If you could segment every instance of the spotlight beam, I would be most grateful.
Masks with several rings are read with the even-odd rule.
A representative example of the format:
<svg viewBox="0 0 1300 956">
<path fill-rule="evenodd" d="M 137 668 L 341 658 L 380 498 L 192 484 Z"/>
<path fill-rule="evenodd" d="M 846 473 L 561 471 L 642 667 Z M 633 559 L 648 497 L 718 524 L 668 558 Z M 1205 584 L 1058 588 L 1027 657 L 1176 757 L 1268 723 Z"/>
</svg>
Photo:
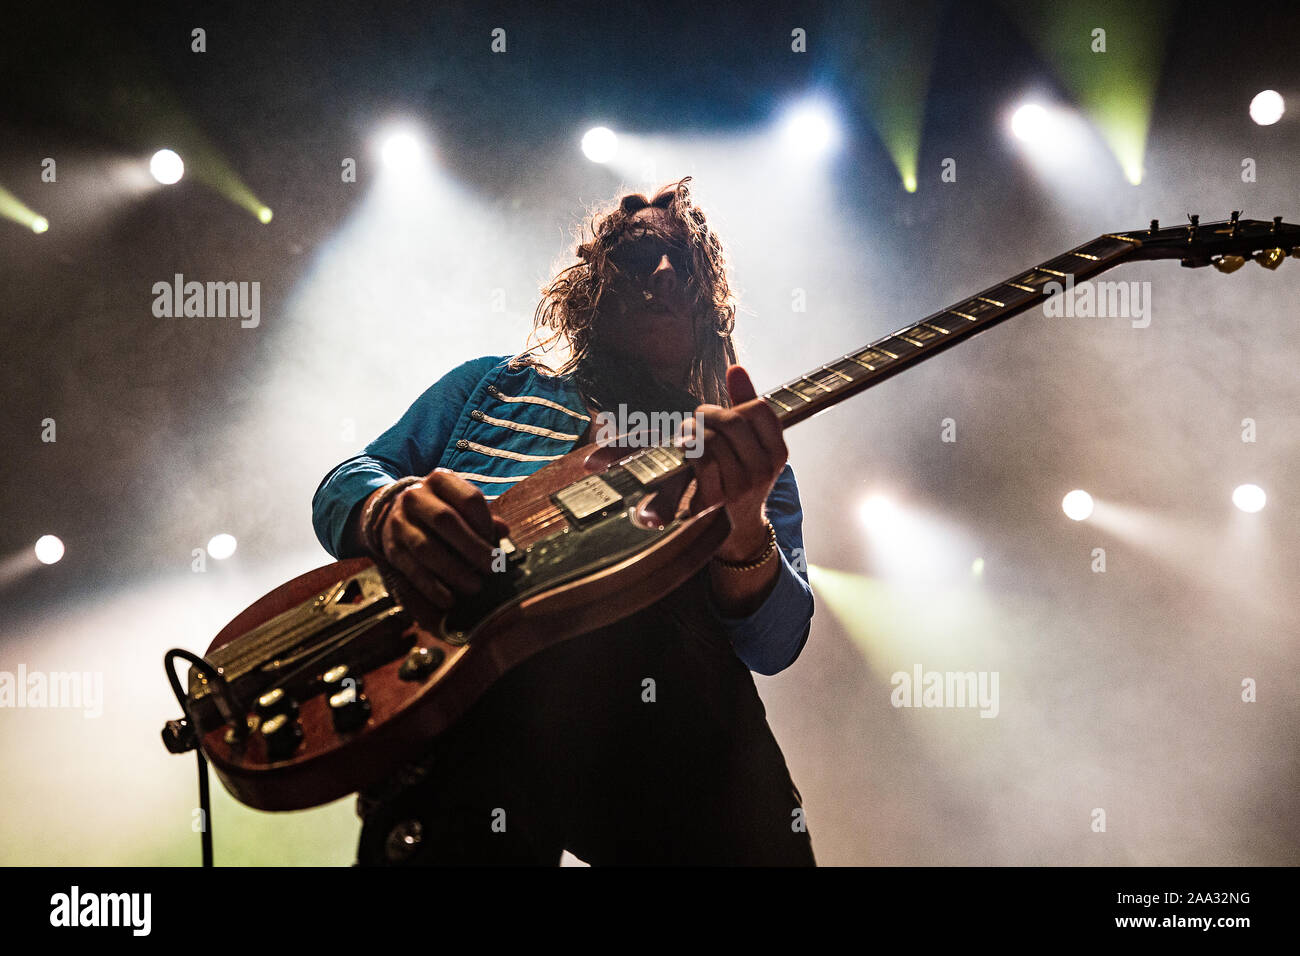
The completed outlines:
<svg viewBox="0 0 1300 956">
<path fill-rule="evenodd" d="M 39 234 L 48 230 L 49 226 L 48 220 L 35 212 L 28 207 L 12 193 L 0 185 L 0 215 L 24 226 Z"/>
</svg>

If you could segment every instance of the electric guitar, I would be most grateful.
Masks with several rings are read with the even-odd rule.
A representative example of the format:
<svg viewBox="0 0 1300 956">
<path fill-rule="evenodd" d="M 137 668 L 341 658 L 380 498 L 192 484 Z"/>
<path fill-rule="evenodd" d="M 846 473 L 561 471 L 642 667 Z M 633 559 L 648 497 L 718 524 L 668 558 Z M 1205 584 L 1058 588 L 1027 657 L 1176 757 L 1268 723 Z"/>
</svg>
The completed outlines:
<svg viewBox="0 0 1300 956">
<path fill-rule="evenodd" d="M 187 716 L 164 729 L 164 740 L 175 753 L 198 746 L 234 798 L 259 810 L 292 810 L 316 806 L 374 784 L 454 722 L 508 669 L 556 642 L 614 623 L 668 595 L 704 566 L 731 530 L 721 504 L 690 513 L 681 505 L 689 493 L 692 460 L 672 444 L 631 451 L 615 445 L 580 447 L 527 477 L 488 505 L 510 528 L 500 543 L 503 566 L 476 595 L 443 614 L 434 612 L 413 595 L 405 600 L 393 575 L 366 558 L 336 562 L 291 580 L 247 608 L 219 633 L 202 659 L 192 656 L 187 692 L 171 677 Z M 1178 258 L 1184 266 L 1236 271 L 1247 259 L 1274 270 L 1286 256 L 1300 257 L 1300 227 L 1281 221 L 1241 220 L 1236 212 L 1229 221 L 1149 228 L 1103 235 L 800 376 L 761 396 L 786 428 L 1045 301 L 1049 295 L 1125 262 Z"/>
</svg>

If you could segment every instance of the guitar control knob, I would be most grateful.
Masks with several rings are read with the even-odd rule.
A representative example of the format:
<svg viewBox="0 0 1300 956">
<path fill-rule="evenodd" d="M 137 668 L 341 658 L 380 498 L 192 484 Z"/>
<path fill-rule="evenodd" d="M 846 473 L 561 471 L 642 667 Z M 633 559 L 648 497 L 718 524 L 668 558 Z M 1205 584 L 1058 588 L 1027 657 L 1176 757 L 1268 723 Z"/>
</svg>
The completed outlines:
<svg viewBox="0 0 1300 956">
<path fill-rule="evenodd" d="M 348 686 L 329 697 L 328 703 L 335 729 L 338 733 L 347 733 L 364 726 L 369 717 L 371 709 L 369 702 L 356 686 Z"/>
<path fill-rule="evenodd" d="M 288 696 L 282 688 L 277 688 L 260 696 L 255 704 L 255 712 L 261 720 L 265 721 L 280 714 L 286 714 L 290 719 L 298 717 L 299 706 L 296 700 Z"/>
<path fill-rule="evenodd" d="M 352 687 L 359 692 L 364 689 L 364 680 L 360 675 L 352 676 L 347 665 L 339 665 L 325 672 L 322 679 L 326 695 L 331 696 L 342 690 Z"/>
<path fill-rule="evenodd" d="M 260 732 L 265 742 L 268 757 L 272 762 L 289 758 L 298 748 L 304 736 L 300 722 L 283 713 L 274 716 L 260 725 Z"/>
<path fill-rule="evenodd" d="M 399 668 L 399 678 L 408 681 L 416 681 L 422 679 L 442 665 L 446 654 L 439 648 L 414 647 L 410 652 Z"/>
</svg>

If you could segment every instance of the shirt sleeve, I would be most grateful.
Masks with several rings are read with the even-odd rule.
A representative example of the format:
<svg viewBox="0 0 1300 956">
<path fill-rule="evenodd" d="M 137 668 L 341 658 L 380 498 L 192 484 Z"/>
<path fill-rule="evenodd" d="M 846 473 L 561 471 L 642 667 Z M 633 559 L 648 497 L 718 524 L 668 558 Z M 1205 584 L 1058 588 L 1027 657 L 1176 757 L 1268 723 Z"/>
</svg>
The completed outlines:
<svg viewBox="0 0 1300 956">
<path fill-rule="evenodd" d="M 787 462 L 766 501 L 765 512 L 776 533 L 780 568 L 774 586 L 760 607 L 747 617 L 731 618 L 722 615 L 714 604 L 713 609 L 726 630 L 737 655 L 752 671 L 766 675 L 776 674 L 792 664 L 800 654 L 809 636 L 814 608 L 814 599 L 809 581 L 802 534 L 802 512 L 793 468 Z"/>
<path fill-rule="evenodd" d="M 449 440 L 458 418 L 475 387 L 488 371 L 509 356 L 484 356 L 458 365 L 428 388 L 395 424 L 364 448 L 364 452 L 339 464 L 327 474 L 318 487 L 313 499 L 313 524 L 318 540 L 333 557 L 340 559 L 353 556 L 342 554 L 344 533 L 353 512 L 372 492 L 404 476 L 428 474 L 436 467 Z"/>
</svg>

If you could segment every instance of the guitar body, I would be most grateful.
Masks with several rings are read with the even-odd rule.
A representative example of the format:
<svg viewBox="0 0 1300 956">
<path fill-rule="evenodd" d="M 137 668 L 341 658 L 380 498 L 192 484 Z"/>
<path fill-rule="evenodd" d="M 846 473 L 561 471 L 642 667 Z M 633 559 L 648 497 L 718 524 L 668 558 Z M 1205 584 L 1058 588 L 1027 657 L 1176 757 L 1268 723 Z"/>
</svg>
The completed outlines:
<svg viewBox="0 0 1300 956">
<path fill-rule="evenodd" d="M 231 794 L 253 808 L 279 811 L 312 807 L 368 787 L 422 751 L 429 740 L 450 726 L 508 669 L 553 644 L 621 620 L 672 592 L 703 567 L 731 530 L 721 504 L 689 514 L 689 472 L 679 468 L 665 479 L 640 486 L 612 462 L 628 450 L 591 445 L 575 450 L 518 483 L 488 506 L 510 526 L 509 541 L 481 593 L 441 615 L 366 557 L 337 562 L 292 579 L 247 608 L 218 634 L 204 659 L 220 668 L 230 693 L 191 669 L 188 708 L 198 728 L 200 747 Z"/>
</svg>

